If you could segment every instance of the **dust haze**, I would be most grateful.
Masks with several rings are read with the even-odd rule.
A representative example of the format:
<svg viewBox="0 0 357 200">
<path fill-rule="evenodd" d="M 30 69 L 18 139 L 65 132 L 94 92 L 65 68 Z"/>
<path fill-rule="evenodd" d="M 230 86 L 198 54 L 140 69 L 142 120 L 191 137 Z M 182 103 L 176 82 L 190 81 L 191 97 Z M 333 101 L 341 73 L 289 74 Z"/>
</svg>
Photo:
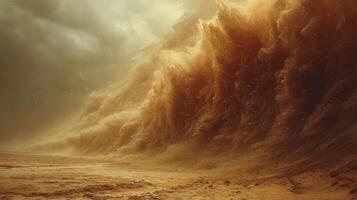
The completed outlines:
<svg viewBox="0 0 357 200">
<path fill-rule="evenodd" d="M 82 0 L 78 1 L 60 0 L 51 1 L 41 0 L 14 0 L 0 2 L 0 49 L 1 55 L 0 64 L 1 68 L 0 75 L 0 124 L 1 130 L 0 141 L 2 145 L 24 141 L 32 141 L 37 137 L 57 130 L 54 128 L 72 119 L 75 114 L 80 111 L 80 107 L 84 105 L 85 99 L 90 93 L 104 88 L 122 79 L 135 64 L 135 59 L 141 48 L 159 41 L 183 15 L 194 15 L 197 11 L 199 0 L 192 4 L 187 1 L 164 1 L 158 0 L 154 2 L 144 1 L 109 1 L 103 2 Z"/>
<path fill-rule="evenodd" d="M 0 173 L 3 185 L 14 180 L 20 180 L 11 186 L 0 187 L 0 197 L 12 198 L 157 199 L 340 199 L 357 199 L 357 189 L 357 125 L 357 72 L 357 3 L 353 0 L 309 0 L 185 1 L 108 1 L 101 3 L 93 1 L 64 1 L 15 1 L 3 3 L 1 37 L 5 46 L 0 48 L 4 53 L 2 79 L 5 99 L 1 103 L 5 111 L 1 117 L 5 132 L 1 136 L 5 148 L 28 153 L 1 153 Z M 32 186 L 28 188 L 21 187 L 21 181 Z"/>
</svg>

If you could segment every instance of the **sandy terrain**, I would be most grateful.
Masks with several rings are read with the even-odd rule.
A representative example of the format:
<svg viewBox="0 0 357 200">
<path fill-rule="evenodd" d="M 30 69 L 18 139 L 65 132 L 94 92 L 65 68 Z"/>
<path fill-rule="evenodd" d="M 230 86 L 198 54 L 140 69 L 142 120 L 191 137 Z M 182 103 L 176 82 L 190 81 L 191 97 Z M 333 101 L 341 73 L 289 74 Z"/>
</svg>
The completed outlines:
<svg viewBox="0 0 357 200">
<path fill-rule="evenodd" d="M 155 12 L 177 15 L 179 21 L 165 34 L 157 34 L 157 25 L 168 20 L 149 25 L 155 17 L 140 11 L 140 26 L 148 19 L 148 38 L 134 20 L 124 20 L 131 28 L 126 29 L 113 22 L 101 8 L 98 17 L 86 9 L 82 12 L 70 4 L 66 6 L 48 1 L 14 1 L 10 3 L 0 3 L 0 9 L 5 5 L 5 12 L 0 12 L 0 22 L 10 29 L 0 36 L 23 48 L 9 48 L 10 55 L 0 59 L 0 65 L 12 67 L 0 73 L 1 90 L 5 100 L 0 102 L 0 111 L 1 142 L 0 149 L 29 149 L 39 152 L 70 153 L 87 157 L 72 157 L 11 153 L 0 153 L 0 199 L 56 199 L 199 200 L 357 200 L 357 0 L 276 0 L 224 1 L 218 0 L 214 16 L 206 18 L 206 8 L 195 0 L 182 2 L 195 2 L 198 11 L 196 15 L 190 5 L 170 9 L 166 4 L 155 6 Z M 94 78 L 92 83 L 87 79 L 101 74 L 99 60 L 103 60 L 113 73 L 113 77 Z M 121 46 L 132 41 L 134 45 L 119 55 L 113 54 L 110 43 Z M 146 47 L 128 54 L 138 47 L 134 35 L 141 35 L 138 39 L 149 42 Z M 48 34 L 39 28 L 52 28 L 65 30 L 64 34 Z M 103 59 L 88 59 L 83 55 L 97 55 L 92 46 L 103 52 Z M 135 1 L 127 0 L 128 9 L 134 13 Z M 142 8 L 154 3 L 142 0 Z M 99 90 L 90 95 L 87 86 L 92 90 L 97 86 Z M 66 65 L 71 67 L 58 74 L 59 69 Z M 79 71 L 79 61 L 88 66 Z M 23 20 L 34 17 L 26 27 Z M 65 38 L 63 45 L 52 43 Z M 48 3 L 50 13 L 42 12 Z M 120 11 L 115 17 L 126 18 Z M 31 40 L 37 41 L 39 45 L 30 45 Z M 122 42 L 118 42 L 113 35 L 118 35 Z M 132 70 L 125 77 L 124 69 Z M 46 75 L 57 74 L 54 80 Z M 80 16 L 84 17 L 84 24 L 80 24 Z M 73 117 L 63 115 L 72 111 Z M 27 66 L 22 69 L 15 63 Z M 13 16 L 14 23 L 7 22 Z M 48 74 L 42 68 L 52 70 Z M 103 30 L 109 26 L 107 35 Z M 61 89 L 60 80 L 65 80 Z M 51 104 L 57 109 L 49 109 Z M 113 79 L 117 72 L 118 80 Z M 76 97 L 75 92 L 84 98 Z M 105 90 L 104 85 L 111 83 Z"/>
<path fill-rule="evenodd" d="M 220 175 L 216 172 L 208 170 L 195 171 L 163 170 L 148 169 L 144 166 L 134 166 L 129 163 L 123 163 L 101 159 L 93 159 L 47 156 L 25 155 L 2 153 L 0 157 L 0 199 L 124 199 L 139 200 L 148 199 L 152 200 L 159 199 L 205 199 L 270 200 L 284 200 L 288 199 L 305 200 L 348 200 L 357 199 L 357 186 L 352 174 L 355 174 L 356 166 L 350 165 L 348 169 L 332 171 L 322 171 L 310 172 L 292 176 L 283 176 L 278 174 L 262 175 L 247 174 L 243 175 Z"/>
</svg>

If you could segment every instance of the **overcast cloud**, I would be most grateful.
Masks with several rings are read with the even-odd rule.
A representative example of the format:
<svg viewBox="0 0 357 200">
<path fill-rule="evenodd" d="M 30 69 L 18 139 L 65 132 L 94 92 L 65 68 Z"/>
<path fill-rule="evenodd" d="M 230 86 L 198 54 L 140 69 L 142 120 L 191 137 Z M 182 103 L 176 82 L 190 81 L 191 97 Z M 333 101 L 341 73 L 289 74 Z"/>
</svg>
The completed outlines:
<svg viewBox="0 0 357 200">
<path fill-rule="evenodd" d="M 2 0 L 0 4 L 0 127 L 0 143 L 7 143 L 22 139 L 29 139 L 73 115 L 90 92 L 103 87 L 124 76 L 130 67 L 130 61 L 138 52 L 140 48 L 153 42 L 169 32 L 171 28 L 181 16 L 187 13 L 194 13 L 198 10 L 205 10 L 209 4 L 206 0 L 108 0 L 104 1 L 92 0 Z"/>
</svg>

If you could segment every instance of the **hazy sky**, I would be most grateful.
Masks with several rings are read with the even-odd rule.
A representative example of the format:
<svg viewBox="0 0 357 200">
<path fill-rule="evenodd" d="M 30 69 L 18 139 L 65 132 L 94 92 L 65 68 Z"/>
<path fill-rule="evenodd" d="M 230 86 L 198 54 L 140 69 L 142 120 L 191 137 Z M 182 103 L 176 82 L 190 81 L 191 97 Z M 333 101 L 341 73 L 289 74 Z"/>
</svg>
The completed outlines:
<svg viewBox="0 0 357 200">
<path fill-rule="evenodd" d="M 68 118 L 84 103 L 86 95 L 119 79 L 125 75 L 130 67 L 131 58 L 135 56 L 140 48 L 157 40 L 170 31 L 172 26 L 185 14 L 192 14 L 200 10 L 208 9 L 209 1 L 205 0 L 108 0 L 104 1 L 92 0 L 2 0 L 0 4 L 0 134 L 0 144 L 12 142 L 22 139 L 29 139 Z"/>
</svg>

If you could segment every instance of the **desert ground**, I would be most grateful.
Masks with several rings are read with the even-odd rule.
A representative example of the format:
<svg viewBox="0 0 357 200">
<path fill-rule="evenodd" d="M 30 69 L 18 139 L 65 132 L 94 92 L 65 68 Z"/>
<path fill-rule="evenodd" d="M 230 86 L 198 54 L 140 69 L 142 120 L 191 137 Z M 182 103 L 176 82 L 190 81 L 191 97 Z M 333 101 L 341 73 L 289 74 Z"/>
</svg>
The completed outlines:
<svg viewBox="0 0 357 200">
<path fill-rule="evenodd" d="M 272 170 L 271 173 L 248 173 L 244 174 L 224 172 L 211 169 L 202 170 L 168 168 L 162 167 L 149 167 L 107 159 L 33 155 L 29 154 L 1 153 L 0 158 L 0 199 L 106 199 L 148 200 L 171 199 L 222 200 L 220 199 L 244 200 L 348 200 L 357 199 L 356 163 L 348 163 L 333 170 L 321 170 L 291 175 Z"/>
<path fill-rule="evenodd" d="M 357 199 L 357 0 L 156 0 L 58 1 L 0 0 L 0 135 L 0 200 L 84 199 L 103 200 L 353 200 Z"/>
</svg>

